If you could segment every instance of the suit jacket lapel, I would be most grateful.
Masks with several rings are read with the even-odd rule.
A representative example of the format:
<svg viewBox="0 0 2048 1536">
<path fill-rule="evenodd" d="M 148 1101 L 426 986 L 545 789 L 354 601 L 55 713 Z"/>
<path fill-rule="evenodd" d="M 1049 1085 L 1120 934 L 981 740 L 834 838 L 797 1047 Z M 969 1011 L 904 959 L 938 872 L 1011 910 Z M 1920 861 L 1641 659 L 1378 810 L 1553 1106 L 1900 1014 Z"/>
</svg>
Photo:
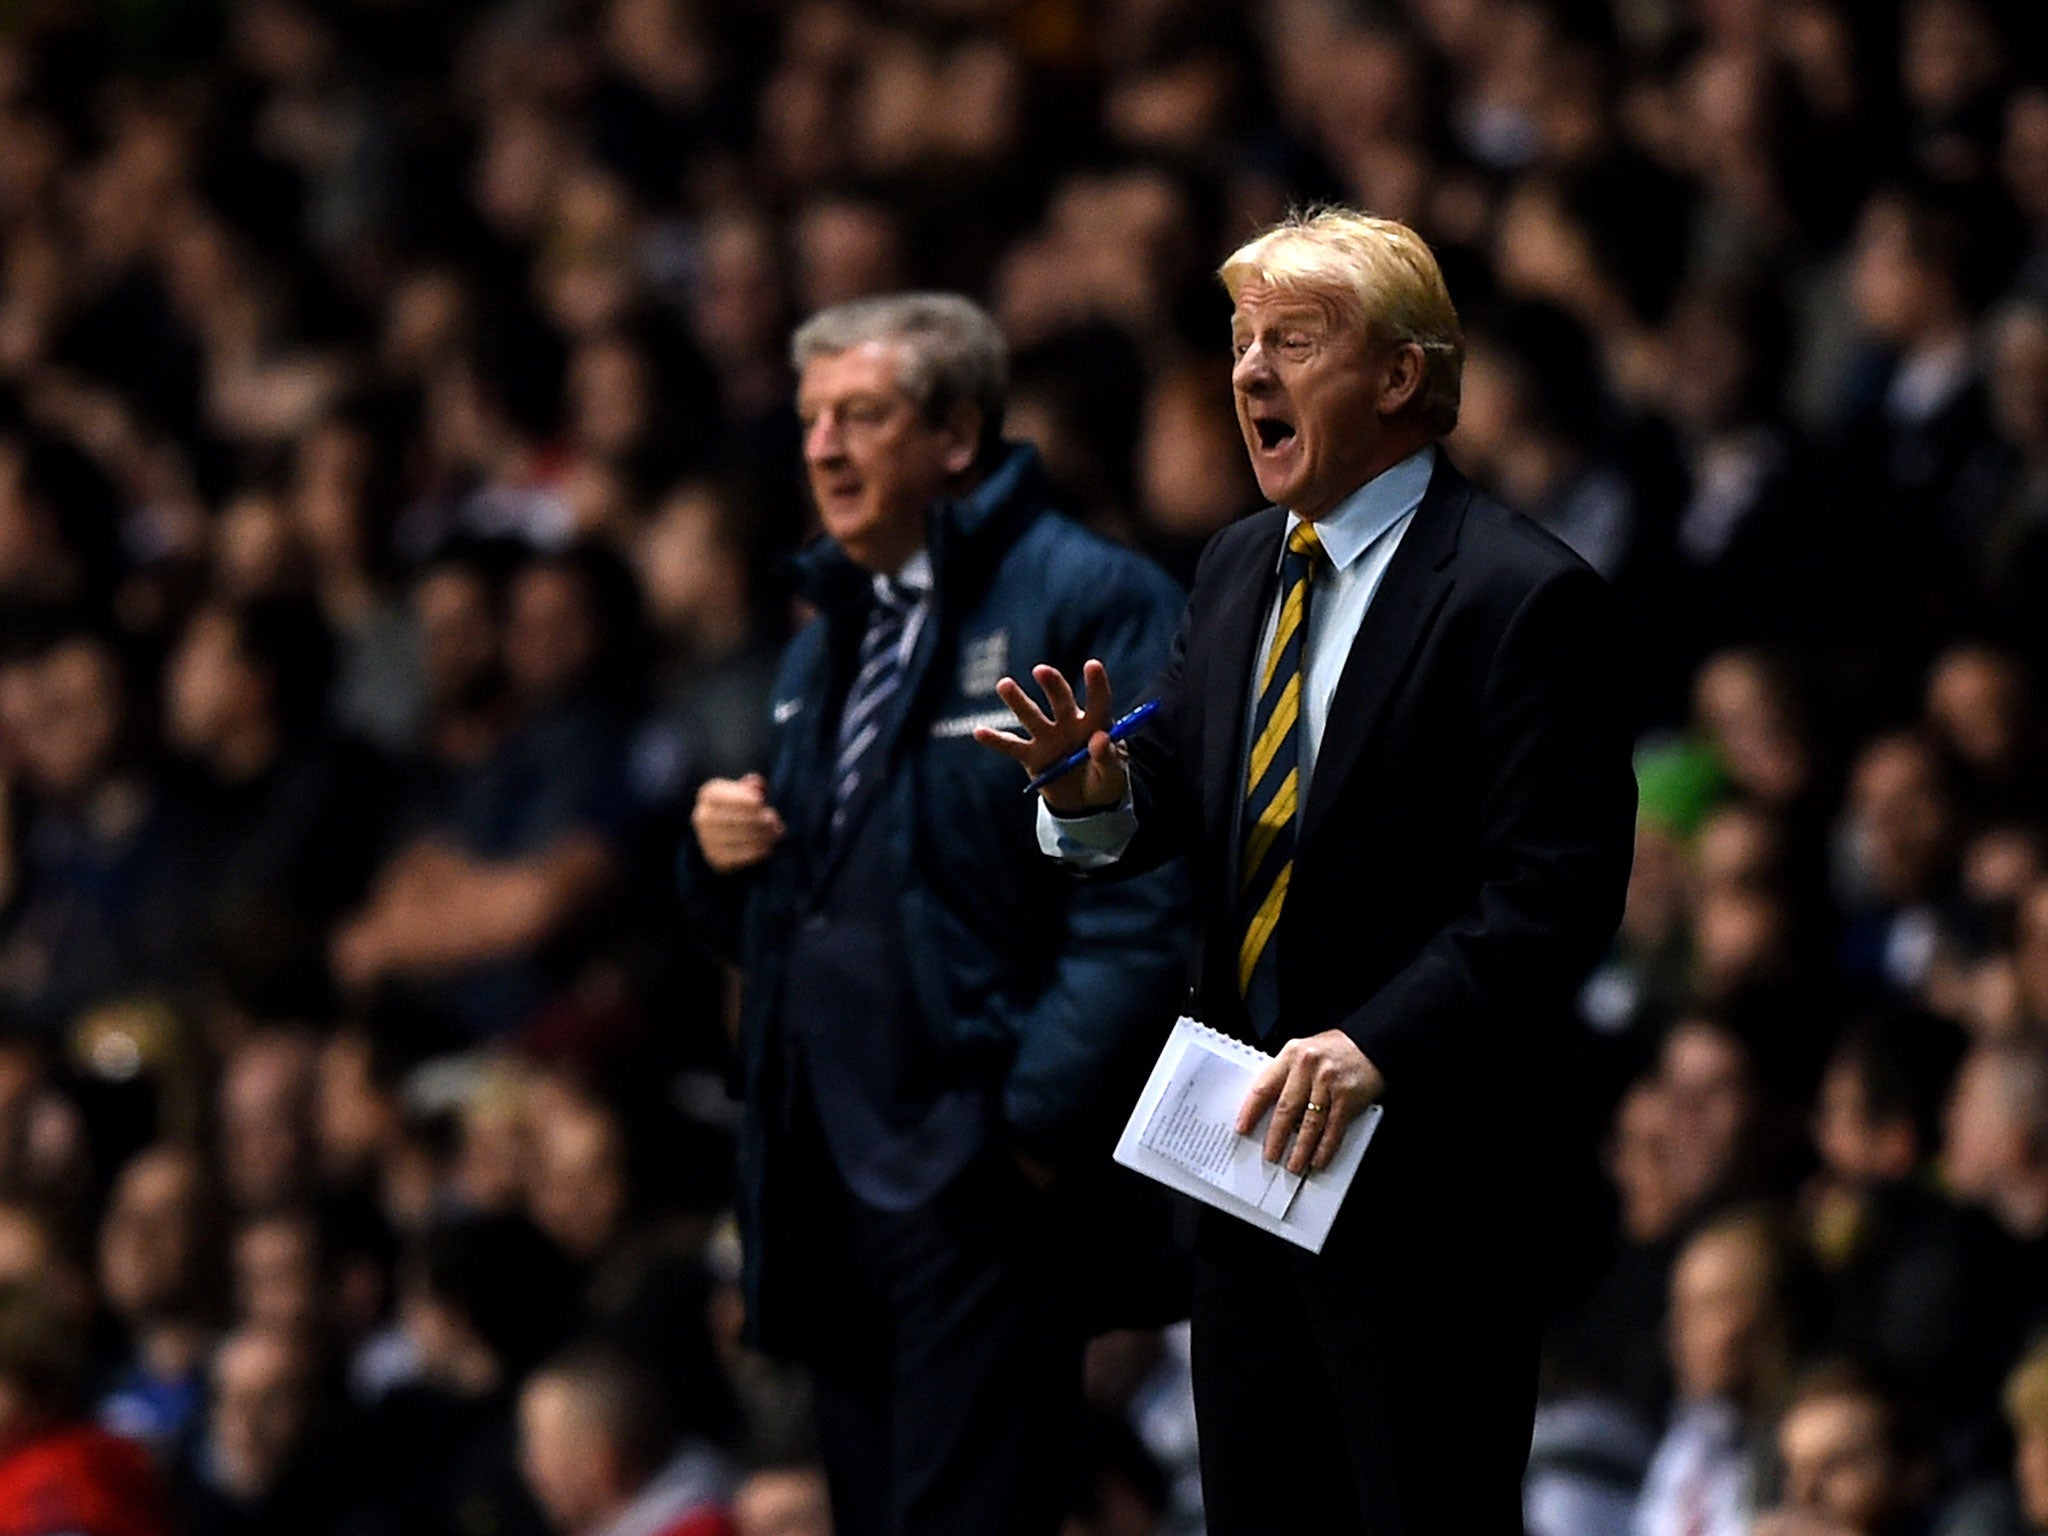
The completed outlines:
<svg viewBox="0 0 2048 1536">
<path fill-rule="evenodd" d="M 1235 889 L 1238 854 L 1236 830 L 1243 793 L 1244 733 L 1250 706 L 1249 689 L 1261 637 L 1261 627 L 1277 585 L 1280 536 L 1287 514 L 1276 507 L 1253 516 L 1246 538 L 1249 554 L 1229 567 L 1226 587 L 1209 622 L 1207 640 L 1215 669 L 1204 685 L 1210 706 L 1204 709 L 1203 744 L 1205 819 L 1212 845 L 1228 848 L 1229 889 Z"/>
<path fill-rule="evenodd" d="M 1339 680 L 1316 757 L 1313 778 L 1301 825 L 1301 845 L 1306 846 L 1355 766 L 1380 717 L 1451 590 L 1453 579 L 1448 569 L 1471 493 L 1470 484 L 1449 464 L 1440 451 L 1431 482 L 1361 622 Z"/>
</svg>

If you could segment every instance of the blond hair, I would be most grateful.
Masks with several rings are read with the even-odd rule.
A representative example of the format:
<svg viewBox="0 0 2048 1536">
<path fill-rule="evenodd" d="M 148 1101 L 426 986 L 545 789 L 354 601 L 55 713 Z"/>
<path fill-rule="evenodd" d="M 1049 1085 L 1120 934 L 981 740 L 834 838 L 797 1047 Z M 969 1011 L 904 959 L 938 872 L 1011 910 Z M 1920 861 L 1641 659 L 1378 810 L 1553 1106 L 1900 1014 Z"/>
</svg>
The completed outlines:
<svg viewBox="0 0 2048 1536">
<path fill-rule="evenodd" d="M 1350 308 L 1380 343 L 1418 345 L 1424 353 L 1424 380 L 1411 408 L 1434 435 L 1445 435 L 1455 427 L 1459 413 L 1464 345 L 1458 318 L 1435 257 L 1421 237 L 1406 225 L 1343 207 L 1324 207 L 1293 214 L 1240 247 L 1226 259 L 1217 272 L 1234 303 L 1247 283 L 1327 295 Z"/>
</svg>

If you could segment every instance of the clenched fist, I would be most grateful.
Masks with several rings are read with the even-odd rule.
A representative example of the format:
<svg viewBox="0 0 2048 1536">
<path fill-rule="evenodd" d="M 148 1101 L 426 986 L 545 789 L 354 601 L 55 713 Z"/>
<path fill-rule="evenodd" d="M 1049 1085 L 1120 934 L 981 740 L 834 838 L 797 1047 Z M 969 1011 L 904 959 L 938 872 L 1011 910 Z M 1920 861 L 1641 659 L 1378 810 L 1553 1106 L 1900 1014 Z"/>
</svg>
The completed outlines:
<svg viewBox="0 0 2048 1536">
<path fill-rule="evenodd" d="M 699 789 L 692 815 L 692 827 L 707 864 L 717 873 L 730 874 L 753 866 L 768 858 L 787 830 L 784 821 L 767 800 L 765 779 L 757 773 L 738 779 L 712 779 Z"/>
</svg>

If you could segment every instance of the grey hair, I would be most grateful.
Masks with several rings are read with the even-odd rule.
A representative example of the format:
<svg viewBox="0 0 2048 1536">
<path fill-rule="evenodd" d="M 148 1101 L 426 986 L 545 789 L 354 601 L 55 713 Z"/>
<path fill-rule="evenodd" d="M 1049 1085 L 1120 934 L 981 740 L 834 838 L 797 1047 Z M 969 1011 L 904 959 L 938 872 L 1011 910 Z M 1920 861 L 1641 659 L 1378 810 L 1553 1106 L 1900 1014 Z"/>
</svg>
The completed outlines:
<svg viewBox="0 0 2048 1536">
<path fill-rule="evenodd" d="M 914 292 L 856 299 L 818 312 L 799 327 L 791 340 L 791 361 L 799 373 L 813 360 L 877 342 L 899 347 L 902 359 L 899 385 L 929 422 L 942 422 L 963 402 L 980 411 L 984 451 L 999 438 L 1007 401 L 1009 369 L 1008 346 L 994 319 L 984 309 L 961 295 L 939 292 Z"/>
</svg>

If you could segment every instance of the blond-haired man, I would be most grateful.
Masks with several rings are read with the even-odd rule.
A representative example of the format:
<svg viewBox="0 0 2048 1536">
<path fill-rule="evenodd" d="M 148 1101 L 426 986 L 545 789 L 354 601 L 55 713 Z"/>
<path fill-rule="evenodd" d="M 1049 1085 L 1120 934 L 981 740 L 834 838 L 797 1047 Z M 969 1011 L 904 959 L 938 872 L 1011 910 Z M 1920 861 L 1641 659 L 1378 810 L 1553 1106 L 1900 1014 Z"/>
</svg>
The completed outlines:
<svg viewBox="0 0 2048 1536">
<path fill-rule="evenodd" d="M 1239 1127 L 1295 1167 L 1323 1166 L 1363 1110 L 1384 1097 L 1387 1117 L 1324 1253 L 1314 1257 L 1210 1212 L 1200 1233 L 1194 1330 L 1206 1500 L 1213 1536 L 1291 1531 L 1488 1535 L 1521 1531 L 1519 1483 L 1530 1439 L 1549 1194 L 1563 1164 L 1558 1111 L 1570 992 L 1617 926 L 1631 854 L 1634 793 L 1610 599 L 1600 579 L 1558 542 L 1472 490 L 1435 445 L 1456 422 L 1462 345 L 1455 312 L 1429 248 L 1402 224 L 1331 209 L 1284 223 L 1238 250 L 1220 271 L 1231 297 L 1236 411 L 1257 480 L 1276 505 L 1220 533 L 1203 557 L 1155 718 L 1120 747 L 1107 740 L 1111 679 L 1097 662 L 1083 668 L 1085 703 L 1054 668 L 1036 668 L 1043 709 L 1012 680 L 1000 690 L 1026 732 L 980 737 L 1033 772 L 1085 743 L 1089 762 L 1043 791 L 1040 844 L 1070 864 L 1124 874 L 1185 851 L 1196 867 L 1203 934 L 1196 999 L 1203 1018 L 1277 1054 L 1243 1106 Z"/>
</svg>

